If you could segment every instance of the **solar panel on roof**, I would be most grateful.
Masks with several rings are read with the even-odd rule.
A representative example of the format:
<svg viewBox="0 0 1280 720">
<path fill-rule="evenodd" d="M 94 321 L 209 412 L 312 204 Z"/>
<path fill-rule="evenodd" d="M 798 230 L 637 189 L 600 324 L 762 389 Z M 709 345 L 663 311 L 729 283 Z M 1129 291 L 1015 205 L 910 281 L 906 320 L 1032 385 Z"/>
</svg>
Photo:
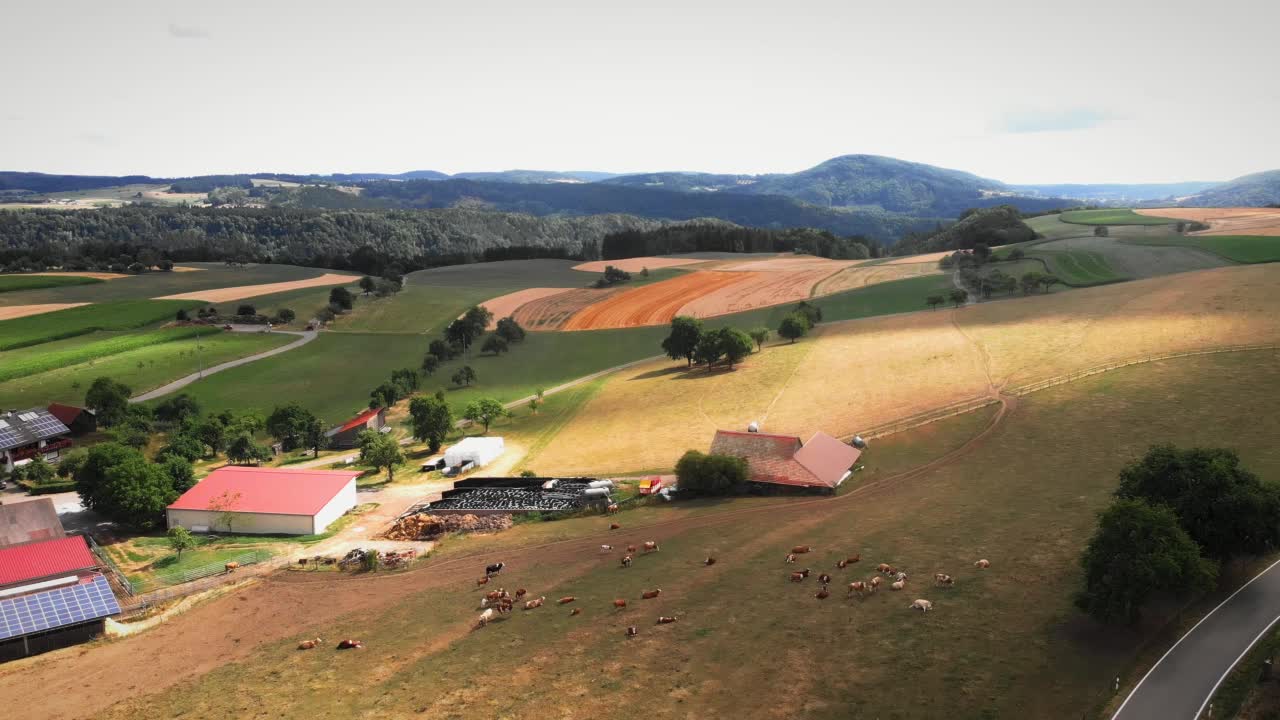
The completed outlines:
<svg viewBox="0 0 1280 720">
<path fill-rule="evenodd" d="M 20 413 L 18 417 L 22 420 L 30 422 L 38 417 L 37 413 L 33 412 L 28 412 L 24 413 Z"/>
<path fill-rule="evenodd" d="M 0 601 L 0 640 L 7 639 L 41 631 L 94 620 L 116 614 L 121 611 L 105 577 L 97 576 L 91 582 Z"/>
</svg>

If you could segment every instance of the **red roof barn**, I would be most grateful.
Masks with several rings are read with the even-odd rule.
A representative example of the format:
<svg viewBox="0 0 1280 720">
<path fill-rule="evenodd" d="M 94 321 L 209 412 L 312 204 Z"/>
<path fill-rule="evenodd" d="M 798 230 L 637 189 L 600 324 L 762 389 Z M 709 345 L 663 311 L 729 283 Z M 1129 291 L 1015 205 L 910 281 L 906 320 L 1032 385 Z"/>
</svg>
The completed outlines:
<svg viewBox="0 0 1280 720">
<path fill-rule="evenodd" d="M 0 548 L 0 588 L 23 583 L 40 581 L 98 567 L 99 563 L 90 551 L 84 538 L 79 535 L 49 540 L 32 542 Z"/>
<path fill-rule="evenodd" d="M 802 444 L 798 436 L 719 430 L 716 434 L 710 450 L 712 454 L 730 455 L 746 459 L 752 482 L 798 487 L 804 487 L 834 490 L 850 475 L 851 469 L 861 455 L 860 451 L 824 433 L 816 433 L 808 443 Z"/>
<path fill-rule="evenodd" d="M 386 408 L 374 408 L 363 412 L 345 423 L 326 432 L 331 447 L 341 449 L 355 448 L 359 443 L 358 437 L 361 432 L 367 429 L 381 431 L 386 425 Z"/>
<path fill-rule="evenodd" d="M 227 466 L 214 471 L 167 508 L 168 527 L 182 526 L 194 531 L 206 532 L 216 528 L 227 532 L 265 534 L 321 534 L 329 524 L 356 505 L 355 479 L 361 471 L 316 471 L 292 468 L 266 468 Z"/>
</svg>

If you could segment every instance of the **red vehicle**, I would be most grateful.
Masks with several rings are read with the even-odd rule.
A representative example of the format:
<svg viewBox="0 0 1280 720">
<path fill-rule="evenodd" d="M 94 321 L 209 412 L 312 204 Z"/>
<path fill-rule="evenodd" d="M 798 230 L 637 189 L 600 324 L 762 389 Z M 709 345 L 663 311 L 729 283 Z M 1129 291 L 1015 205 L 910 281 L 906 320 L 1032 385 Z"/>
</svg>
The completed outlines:
<svg viewBox="0 0 1280 720">
<path fill-rule="evenodd" d="M 640 495 L 649 495 L 656 494 L 663 488 L 663 481 L 661 476 L 651 476 L 640 481 L 638 488 Z"/>
<path fill-rule="evenodd" d="M 233 329 L 232 325 L 228 324 L 224 324 L 226 325 L 223 325 L 222 329 L 226 331 L 232 331 Z"/>
</svg>

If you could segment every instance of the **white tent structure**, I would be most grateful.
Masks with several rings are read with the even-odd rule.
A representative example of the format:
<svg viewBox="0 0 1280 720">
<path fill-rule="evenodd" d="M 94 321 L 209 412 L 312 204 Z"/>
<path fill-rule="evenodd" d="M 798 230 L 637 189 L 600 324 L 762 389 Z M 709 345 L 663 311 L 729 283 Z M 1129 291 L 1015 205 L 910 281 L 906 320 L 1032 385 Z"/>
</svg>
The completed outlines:
<svg viewBox="0 0 1280 720">
<path fill-rule="evenodd" d="M 466 437 L 462 441 L 447 449 L 444 456 L 446 466 L 455 467 L 471 461 L 477 468 L 485 466 L 501 455 L 504 450 L 504 440 L 500 437 Z"/>
</svg>

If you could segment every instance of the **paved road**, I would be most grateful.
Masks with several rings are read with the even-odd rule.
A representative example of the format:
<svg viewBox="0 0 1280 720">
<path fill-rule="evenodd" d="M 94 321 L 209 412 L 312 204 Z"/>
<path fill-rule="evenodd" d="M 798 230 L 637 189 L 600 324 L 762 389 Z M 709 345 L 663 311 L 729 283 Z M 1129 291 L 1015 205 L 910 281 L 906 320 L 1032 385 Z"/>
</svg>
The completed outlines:
<svg viewBox="0 0 1280 720">
<path fill-rule="evenodd" d="M 205 369 L 201 372 L 191 374 L 160 387 L 129 399 L 133 403 L 145 402 L 177 391 L 206 376 L 293 350 L 314 340 L 318 335 L 317 331 L 272 331 L 279 334 L 299 335 L 299 339 L 291 343 L 260 353 L 219 364 Z M 245 326 L 243 327 L 233 327 L 233 331 L 246 332 L 260 332 L 263 326 Z"/>
<path fill-rule="evenodd" d="M 1280 618 L 1280 561 L 1266 569 L 1212 611 L 1176 643 L 1141 680 L 1115 714 L 1112 720 L 1169 720 L 1198 718 L 1221 682 L 1239 660 Z"/>
</svg>

